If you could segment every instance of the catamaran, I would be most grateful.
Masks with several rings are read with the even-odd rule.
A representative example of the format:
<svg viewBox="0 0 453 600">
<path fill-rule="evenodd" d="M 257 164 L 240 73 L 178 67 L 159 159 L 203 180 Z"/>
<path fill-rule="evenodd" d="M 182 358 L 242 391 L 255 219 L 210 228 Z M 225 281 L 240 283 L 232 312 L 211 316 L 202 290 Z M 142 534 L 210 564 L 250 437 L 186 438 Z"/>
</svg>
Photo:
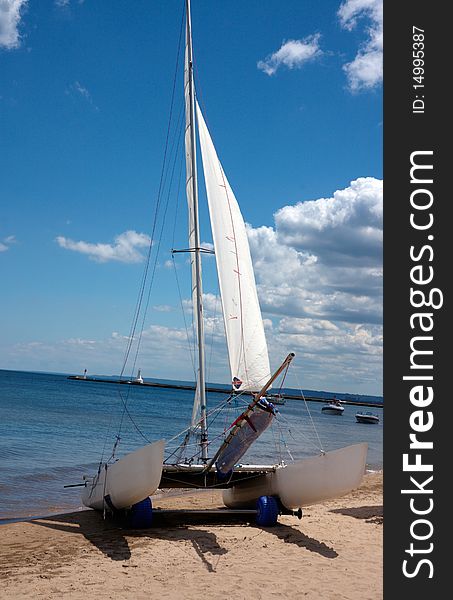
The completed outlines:
<svg viewBox="0 0 453 600">
<path fill-rule="evenodd" d="M 178 449 L 165 459 L 165 440 L 160 440 L 146 445 L 118 460 L 102 463 L 94 476 L 85 478 L 82 500 L 85 505 L 98 510 L 111 511 L 136 507 L 150 515 L 152 511 L 150 497 L 159 488 L 222 488 L 224 505 L 233 509 L 256 509 L 257 522 L 262 525 L 275 525 L 279 514 L 298 511 L 305 506 L 345 494 L 359 486 L 365 470 L 367 444 L 359 443 L 287 464 L 283 461 L 272 464 L 241 464 L 240 460 L 258 437 L 272 425 L 277 416 L 276 406 L 265 395 L 278 377 L 287 371 L 294 357 L 293 353 L 288 354 L 276 370 L 271 373 L 268 351 L 245 224 L 238 203 L 220 162 L 198 102 L 194 82 L 190 0 L 185 0 L 185 52 L 184 75 L 186 182 L 189 223 L 188 250 L 191 265 L 193 310 L 198 356 L 196 385 L 191 422 Z M 215 449 L 209 438 L 205 372 L 204 318 L 201 256 L 207 251 L 200 242 L 196 141 L 197 135 L 199 140 L 214 248 L 231 376 L 231 397 L 241 395 L 252 399 L 226 430 L 220 444 Z"/>
</svg>

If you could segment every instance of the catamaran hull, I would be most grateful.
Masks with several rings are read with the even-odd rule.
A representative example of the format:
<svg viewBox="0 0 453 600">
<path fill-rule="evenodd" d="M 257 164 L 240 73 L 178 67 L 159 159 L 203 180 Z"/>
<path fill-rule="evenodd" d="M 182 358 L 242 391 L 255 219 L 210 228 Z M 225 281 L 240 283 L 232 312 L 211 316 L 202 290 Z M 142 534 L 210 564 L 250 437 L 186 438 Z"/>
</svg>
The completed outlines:
<svg viewBox="0 0 453 600">
<path fill-rule="evenodd" d="M 165 443 L 163 439 L 147 445 L 125 456 L 111 465 L 103 465 L 99 473 L 92 478 L 87 478 L 82 494 L 82 501 L 85 506 L 99 510 L 106 508 L 119 509 L 127 508 L 153 494 L 158 487 L 161 478 Z"/>
<path fill-rule="evenodd" d="M 273 473 L 269 473 L 258 480 L 252 480 L 238 484 L 223 491 L 223 503 L 230 508 L 253 508 L 259 496 L 278 496 L 284 507 L 290 510 L 294 510 L 309 505 L 345 495 L 360 485 L 365 469 L 367 450 L 367 443 L 360 443 L 306 459 L 299 460 L 289 465 L 280 467 Z"/>
</svg>

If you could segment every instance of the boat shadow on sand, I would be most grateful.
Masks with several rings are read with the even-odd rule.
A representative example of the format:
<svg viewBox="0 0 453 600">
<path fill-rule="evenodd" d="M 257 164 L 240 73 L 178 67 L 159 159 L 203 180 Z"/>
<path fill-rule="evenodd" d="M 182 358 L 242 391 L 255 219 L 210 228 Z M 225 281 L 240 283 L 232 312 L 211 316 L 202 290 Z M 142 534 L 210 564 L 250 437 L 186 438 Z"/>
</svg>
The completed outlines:
<svg viewBox="0 0 453 600">
<path fill-rule="evenodd" d="M 330 510 L 330 512 L 343 515 L 365 520 L 368 523 L 383 524 L 383 505 L 374 505 L 372 506 L 364 506 L 348 508 L 342 508 L 334 509 Z"/>
<path fill-rule="evenodd" d="M 215 567 L 207 558 L 214 556 L 220 557 L 228 553 L 229 549 L 219 544 L 217 537 L 213 532 L 197 527 L 215 525 L 224 527 L 233 526 L 250 526 L 255 530 L 265 531 L 274 535 L 285 543 L 293 544 L 311 552 L 315 552 L 326 558 L 334 559 L 339 555 L 333 548 L 320 541 L 306 535 L 296 528 L 280 523 L 273 527 L 259 527 L 245 518 L 224 514 L 220 510 L 218 515 L 189 515 L 182 513 L 169 515 L 156 513 L 153 517 L 153 525 L 148 529 L 130 529 L 113 519 L 103 520 L 102 515 L 94 511 L 83 511 L 29 520 L 32 524 L 71 534 L 80 534 L 107 557 L 114 561 L 125 561 L 131 559 L 135 547 L 144 545 L 133 542 L 130 546 L 132 540 L 149 540 L 158 539 L 173 542 L 187 541 L 191 543 L 196 553 L 208 571 L 214 571 Z M 245 536 L 243 541 L 250 540 L 249 536 Z"/>
</svg>

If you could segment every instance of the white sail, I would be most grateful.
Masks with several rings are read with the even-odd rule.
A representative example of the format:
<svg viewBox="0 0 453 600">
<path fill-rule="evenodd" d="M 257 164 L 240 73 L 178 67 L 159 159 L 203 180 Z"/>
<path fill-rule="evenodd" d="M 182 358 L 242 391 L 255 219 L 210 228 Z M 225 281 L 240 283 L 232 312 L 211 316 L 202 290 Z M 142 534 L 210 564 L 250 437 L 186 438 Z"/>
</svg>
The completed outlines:
<svg viewBox="0 0 453 600">
<path fill-rule="evenodd" d="M 271 376 L 266 342 L 245 224 L 234 194 L 227 180 L 200 109 L 197 103 L 197 118 L 203 166 L 215 252 L 232 380 L 234 387 L 238 390 L 258 391 Z"/>
</svg>

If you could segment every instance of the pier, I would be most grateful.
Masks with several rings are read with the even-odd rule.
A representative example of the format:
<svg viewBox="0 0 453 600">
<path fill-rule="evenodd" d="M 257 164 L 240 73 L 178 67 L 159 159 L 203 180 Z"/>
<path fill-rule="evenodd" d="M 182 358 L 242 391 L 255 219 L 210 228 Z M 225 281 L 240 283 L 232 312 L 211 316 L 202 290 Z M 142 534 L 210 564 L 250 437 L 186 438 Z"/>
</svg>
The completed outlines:
<svg viewBox="0 0 453 600">
<path fill-rule="evenodd" d="M 195 385 L 189 384 L 164 383 L 143 381 L 143 383 L 125 379 L 108 379 L 91 377 L 74 375 L 69 375 L 68 379 L 86 382 L 98 383 L 121 384 L 148 387 L 195 391 Z M 332 400 L 332 397 L 315 397 L 306 395 L 286 393 L 281 393 L 285 400 L 304 400 L 324 403 Z M 357 400 L 341 400 L 342 404 L 357 406 L 375 407 L 383 408 L 383 402 L 369 402 Z M 209 393 L 219 393 L 228 394 L 231 390 L 217 387 L 207 386 L 205 390 Z M 250 395 L 250 392 L 241 392 Z"/>
</svg>

